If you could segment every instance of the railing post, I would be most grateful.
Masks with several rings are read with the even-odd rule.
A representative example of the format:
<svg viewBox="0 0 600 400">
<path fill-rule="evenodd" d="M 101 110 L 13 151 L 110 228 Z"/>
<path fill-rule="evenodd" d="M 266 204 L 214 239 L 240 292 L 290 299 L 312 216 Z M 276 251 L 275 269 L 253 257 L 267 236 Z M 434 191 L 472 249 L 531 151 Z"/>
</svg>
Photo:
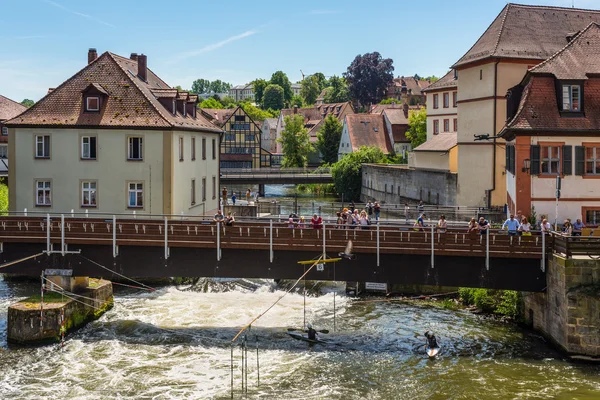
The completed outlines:
<svg viewBox="0 0 600 400">
<path fill-rule="evenodd" d="M 216 224 L 217 232 L 217 261 L 220 261 L 221 257 L 221 253 L 220 246 L 221 245 L 220 240 L 220 232 L 221 228 L 220 223 L 218 220 Z"/>
<path fill-rule="evenodd" d="M 113 258 L 116 258 L 118 254 L 117 250 L 116 233 L 116 228 L 117 230 L 116 223 L 116 217 L 117 216 L 113 215 L 113 240 Z"/>
<path fill-rule="evenodd" d="M 164 256 L 165 262 L 166 262 L 169 256 L 168 241 L 168 217 L 164 217 Z"/>
<path fill-rule="evenodd" d="M 326 225 L 324 221 L 322 222 L 322 226 L 323 248 L 323 254 L 322 256 L 324 261 L 326 257 Z"/>
<path fill-rule="evenodd" d="M 545 232 L 543 231 L 541 232 L 542 238 L 542 251 L 541 268 L 542 272 L 545 272 L 545 263 L 546 253 L 545 236 Z M 568 242 L 565 241 L 565 247 L 568 247 Z M 568 250 L 566 250 L 567 252 L 568 254 Z"/>
<path fill-rule="evenodd" d="M 434 260 L 434 237 L 435 235 L 434 230 L 434 226 L 435 225 L 431 224 L 431 268 L 434 268 L 435 265 Z"/>
<path fill-rule="evenodd" d="M 65 254 L 65 229 L 64 218 L 64 214 L 61 214 L 61 255 L 64 256 Z"/>
<path fill-rule="evenodd" d="M 274 258 L 273 247 L 273 221 L 274 220 L 270 219 L 270 253 L 269 251 L 270 257 L 270 262 L 272 263 Z"/>
<path fill-rule="evenodd" d="M 51 250 L 51 244 L 50 225 L 50 215 L 48 212 L 47 216 L 46 223 L 47 245 L 47 253 L 50 254 Z"/>
<path fill-rule="evenodd" d="M 376 236 L 377 254 L 377 267 L 381 266 L 380 265 L 380 228 L 379 223 L 378 221 L 376 226 L 377 232 Z"/>
<path fill-rule="evenodd" d="M 489 240 L 490 230 L 489 228 L 485 231 L 486 233 L 486 269 L 489 270 Z"/>
</svg>

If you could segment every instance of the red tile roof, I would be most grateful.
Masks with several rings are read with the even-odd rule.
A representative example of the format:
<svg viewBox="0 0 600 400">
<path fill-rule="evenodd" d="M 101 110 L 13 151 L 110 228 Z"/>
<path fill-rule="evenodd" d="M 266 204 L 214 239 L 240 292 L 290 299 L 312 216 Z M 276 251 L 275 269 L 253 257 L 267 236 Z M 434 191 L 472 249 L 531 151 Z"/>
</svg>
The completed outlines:
<svg viewBox="0 0 600 400">
<path fill-rule="evenodd" d="M 424 92 L 440 90 L 449 89 L 453 89 L 457 88 L 457 80 L 455 79 L 454 70 L 450 70 L 450 71 L 437 81 L 432 84 L 428 87 L 422 90 Z"/>
<path fill-rule="evenodd" d="M 501 58 L 526 59 L 545 60 L 568 43 L 567 37 L 583 29 L 591 22 L 600 22 L 600 11 L 560 7 L 523 5 L 508 3 L 488 28 L 466 54 L 457 61 L 453 67 L 462 66 L 472 62 L 494 57 Z"/>
<path fill-rule="evenodd" d="M 385 114 L 392 125 L 408 125 L 408 117 L 403 109 L 395 108 L 388 108 L 383 111 L 383 114 Z"/>
<path fill-rule="evenodd" d="M 397 88 L 398 90 L 405 89 L 407 93 L 409 92 L 413 95 L 422 95 L 421 91 L 425 89 L 432 84 L 427 80 L 418 80 L 413 77 L 403 77 L 394 78 L 392 82 L 388 87 L 388 93 L 395 94 Z"/>
<path fill-rule="evenodd" d="M 218 133 L 222 132 L 199 113 L 194 119 L 190 114 L 183 115 L 179 112 L 175 115 L 162 105 L 154 93 L 163 89 L 172 89 L 149 69 L 147 71 L 147 82 L 142 81 L 137 75 L 138 69 L 138 62 L 109 52 L 106 52 L 63 83 L 22 114 L 8 123 L 13 126 L 113 127 L 198 130 Z M 100 86 L 108 95 L 102 104 L 100 113 L 83 112 L 83 99 L 82 92 L 91 84 Z M 179 99 L 187 98 L 187 94 L 179 94 Z"/>
<path fill-rule="evenodd" d="M 379 114 L 348 114 L 344 122 L 347 126 L 350 142 L 353 149 L 357 149 L 363 146 L 372 146 L 377 147 L 387 154 L 393 153 L 393 148 L 389 138 L 384 120 L 383 115 Z"/>
<path fill-rule="evenodd" d="M 305 125 L 313 125 L 308 127 L 307 127 L 311 142 L 315 142 L 317 139 L 317 133 L 323 124 L 324 118 L 330 115 L 334 115 L 341 122 L 346 115 L 355 113 L 350 102 L 346 102 L 344 103 L 336 103 L 317 105 L 305 108 L 298 108 L 296 111 L 298 115 L 302 115 L 305 120 Z M 290 116 L 294 115 L 294 109 L 292 108 L 281 110 L 281 117 Z"/>
<path fill-rule="evenodd" d="M 217 109 L 201 108 L 201 113 L 202 111 L 203 116 L 217 126 L 222 126 L 234 113 L 235 109 Z"/>
<path fill-rule="evenodd" d="M 7 120 L 13 118 L 28 109 L 19 103 L 0 95 L 0 121 Z"/>
<path fill-rule="evenodd" d="M 438 152 L 442 151 L 444 152 L 448 151 L 457 145 L 457 133 L 442 133 L 438 135 L 435 135 L 424 143 L 414 149 L 413 151 L 421 151 Z"/>
</svg>

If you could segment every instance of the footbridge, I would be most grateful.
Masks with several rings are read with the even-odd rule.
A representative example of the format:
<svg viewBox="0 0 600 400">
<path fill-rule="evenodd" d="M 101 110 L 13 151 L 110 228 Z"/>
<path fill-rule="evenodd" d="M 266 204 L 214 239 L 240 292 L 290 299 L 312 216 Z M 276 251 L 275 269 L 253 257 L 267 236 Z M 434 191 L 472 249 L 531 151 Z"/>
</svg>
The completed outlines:
<svg viewBox="0 0 600 400">
<path fill-rule="evenodd" d="M 333 183 L 331 172 L 327 169 L 320 169 L 316 170 L 312 169 L 292 168 L 288 169 L 284 168 L 260 168 L 238 169 L 226 169 L 224 167 L 221 171 L 220 180 L 221 184 L 238 184 L 249 185 L 253 184 L 257 185 L 272 184 L 305 184 L 328 183 Z"/>
</svg>

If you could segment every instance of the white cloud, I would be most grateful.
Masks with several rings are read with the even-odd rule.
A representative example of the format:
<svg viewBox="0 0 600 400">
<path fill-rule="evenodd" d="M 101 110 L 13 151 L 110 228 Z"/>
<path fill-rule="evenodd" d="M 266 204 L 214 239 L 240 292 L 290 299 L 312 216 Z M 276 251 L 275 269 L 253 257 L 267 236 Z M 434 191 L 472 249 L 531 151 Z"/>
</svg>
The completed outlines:
<svg viewBox="0 0 600 400">
<path fill-rule="evenodd" d="M 87 14 L 86 14 L 72 10 L 62 5 L 50 0 L 40 0 L 48 4 L 67 12 L 99 23 L 102 24 L 115 28 L 115 26 L 105 21 L 98 19 Z"/>
<path fill-rule="evenodd" d="M 230 43 L 253 35 L 259 31 L 252 29 L 254 30 L 249 30 L 238 35 L 232 36 L 228 38 L 218 42 L 207 45 L 197 50 L 182 53 L 174 57 L 169 63 L 175 63 L 193 57 L 215 50 L 220 48 Z"/>
</svg>

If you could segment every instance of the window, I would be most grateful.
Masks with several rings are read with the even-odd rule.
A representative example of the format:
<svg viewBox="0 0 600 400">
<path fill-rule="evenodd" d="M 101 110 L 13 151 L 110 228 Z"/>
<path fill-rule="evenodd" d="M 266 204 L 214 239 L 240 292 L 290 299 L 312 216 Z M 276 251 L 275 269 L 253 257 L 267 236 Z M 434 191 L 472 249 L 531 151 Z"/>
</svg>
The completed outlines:
<svg viewBox="0 0 600 400">
<path fill-rule="evenodd" d="M 444 132 L 449 132 L 450 128 L 449 127 L 449 119 L 444 119 Z"/>
<path fill-rule="evenodd" d="M 2 133 L 1 131 L 2 136 L 8 136 L 8 128 L 6 127 L 2 127 Z"/>
<path fill-rule="evenodd" d="M 128 185 L 128 208 L 139 208 L 143 207 L 143 182 L 130 182 Z"/>
<path fill-rule="evenodd" d="M 97 203 L 97 183 L 94 181 L 83 181 L 81 189 L 82 193 L 81 200 L 81 207 L 96 207 Z"/>
<path fill-rule="evenodd" d="M 100 101 L 99 97 L 93 96 L 91 96 L 86 98 L 86 111 L 99 111 L 100 107 Z"/>
<path fill-rule="evenodd" d="M 434 109 L 438 109 L 439 107 L 439 103 L 438 94 L 434 94 L 433 97 L 433 107 Z"/>
<path fill-rule="evenodd" d="M 562 107 L 563 111 L 579 112 L 581 109 L 580 105 L 581 99 L 581 94 L 580 85 L 563 85 L 562 88 L 563 93 L 562 94 L 563 98 Z"/>
<path fill-rule="evenodd" d="M 516 161 L 515 156 L 515 146 L 511 144 L 507 144 L 505 149 L 506 161 L 506 165 L 505 167 L 507 171 L 512 173 L 514 176 L 515 172 Z"/>
<path fill-rule="evenodd" d="M 179 137 L 179 161 L 184 161 L 184 139 L 183 137 Z"/>
<path fill-rule="evenodd" d="M 236 121 L 245 121 L 245 116 L 243 115 L 236 115 L 234 119 Z"/>
<path fill-rule="evenodd" d="M 458 122 L 457 118 L 454 118 L 453 121 L 453 127 L 454 132 L 457 132 L 458 130 Z"/>
<path fill-rule="evenodd" d="M 449 93 L 444 93 L 443 96 L 443 106 L 444 108 L 448 108 L 449 106 Z"/>
<path fill-rule="evenodd" d="M 558 175 L 560 172 L 560 146 L 541 146 L 541 173 L 549 175 Z"/>
<path fill-rule="evenodd" d="M 8 158 L 8 146 L 6 145 L 0 145 L 0 158 L 4 158 L 2 159 Z"/>
<path fill-rule="evenodd" d="M 593 225 L 600 224 L 600 209 L 585 209 L 585 207 L 584 206 L 585 213 L 584 217 L 585 217 L 584 223 Z"/>
<path fill-rule="evenodd" d="M 202 179 L 202 200 L 203 202 L 206 201 L 206 179 L 204 176 Z"/>
<path fill-rule="evenodd" d="M 453 92 L 453 107 L 457 107 L 457 92 Z"/>
<path fill-rule="evenodd" d="M 51 206 L 51 182 L 48 180 L 40 180 L 36 182 L 36 206 Z"/>
<path fill-rule="evenodd" d="M 252 143 L 255 139 L 255 135 L 253 134 L 246 134 L 245 136 L 245 140 L 248 141 L 252 141 Z"/>
<path fill-rule="evenodd" d="M 81 139 L 81 159 L 96 159 L 96 137 L 84 136 Z"/>
<path fill-rule="evenodd" d="M 143 160 L 143 137 L 128 137 L 128 160 Z"/>
<path fill-rule="evenodd" d="M 36 136 L 36 158 L 49 158 L 50 156 L 50 136 L 48 135 L 42 135 L 40 136 Z"/>
<path fill-rule="evenodd" d="M 434 120 L 433 123 L 433 134 L 435 135 L 439 134 L 439 120 Z"/>
<path fill-rule="evenodd" d="M 202 159 L 205 160 L 206 160 L 206 138 L 202 138 Z"/>
<path fill-rule="evenodd" d="M 195 179 L 192 179 L 191 182 L 191 203 L 193 206 L 196 202 L 196 183 Z"/>
<path fill-rule="evenodd" d="M 212 199 L 216 199 L 216 178 L 214 175 L 212 178 Z"/>
<path fill-rule="evenodd" d="M 236 139 L 236 134 L 235 134 L 227 133 L 229 134 L 225 134 L 225 140 L 228 141 L 235 141 Z"/>
<path fill-rule="evenodd" d="M 483 72 L 481 68 L 480 70 L 480 80 L 482 80 L 483 74 Z"/>
<path fill-rule="evenodd" d="M 191 139 L 191 158 L 193 162 L 196 158 L 196 139 L 197 138 L 193 137 Z"/>
<path fill-rule="evenodd" d="M 600 147 L 589 147 L 585 146 L 585 175 L 600 175 Z"/>
<path fill-rule="evenodd" d="M 216 158 L 216 139 L 213 138 L 212 141 L 212 159 L 215 160 Z"/>
</svg>

